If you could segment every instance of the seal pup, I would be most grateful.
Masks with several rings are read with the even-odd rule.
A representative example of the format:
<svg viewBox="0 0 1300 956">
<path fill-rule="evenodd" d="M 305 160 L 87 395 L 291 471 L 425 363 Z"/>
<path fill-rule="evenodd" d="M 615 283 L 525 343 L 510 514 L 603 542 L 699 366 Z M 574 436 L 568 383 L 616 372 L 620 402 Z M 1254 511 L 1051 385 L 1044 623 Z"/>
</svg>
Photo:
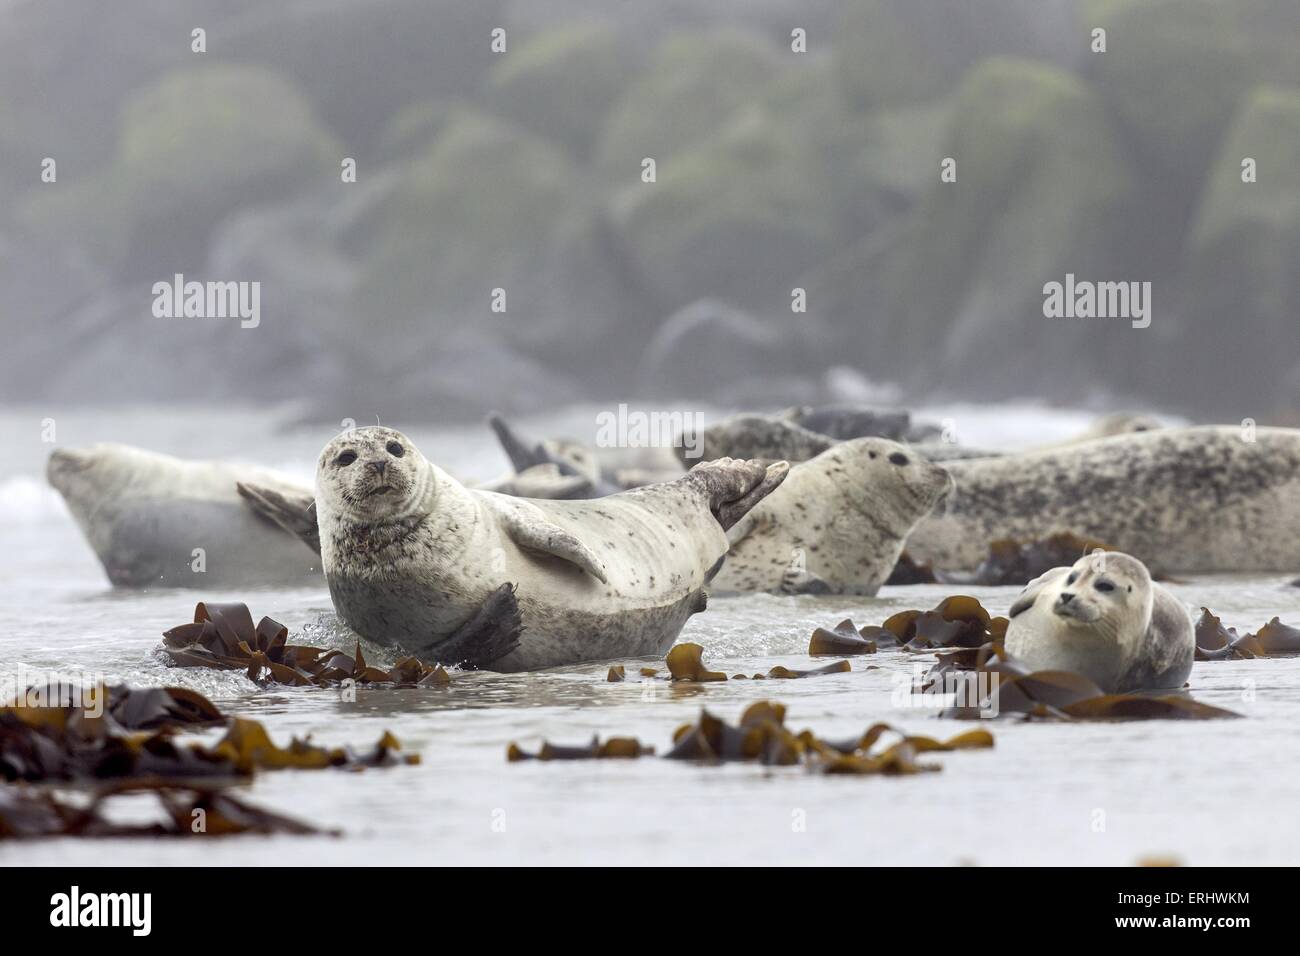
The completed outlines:
<svg viewBox="0 0 1300 956">
<path fill-rule="evenodd" d="M 781 591 L 787 593 L 826 593 L 874 595 L 892 572 L 911 527 L 952 490 L 952 479 L 944 468 L 918 457 L 901 444 L 878 438 L 859 438 L 836 445 L 811 460 L 793 466 L 784 484 L 729 531 L 731 550 L 714 585 L 715 592 Z"/>
<path fill-rule="evenodd" d="M 1153 573 L 1168 575 L 1223 572 L 1294 572 L 1300 565 L 1300 429 L 1258 428 L 1251 436 L 1234 426 L 1197 426 L 1127 434 L 1057 449 L 946 463 L 958 486 L 942 514 L 927 515 L 912 532 L 905 546 L 913 559 L 950 572 L 976 569 L 995 539 L 1040 540 L 1060 531 L 1099 541 L 1141 559 Z"/>
<path fill-rule="evenodd" d="M 320 559 L 302 547 L 299 539 L 247 507 L 236 490 L 237 481 L 255 482 L 273 496 L 310 499 L 310 490 L 269 470 L 227 462 L 191 461 L 120 444 L 100 444 L 84 450 L 61 448 L 52 452 L 46 466 L 47 480 L 61 494 L 78 526 L 99 559 L 112 585 L 123 587 L 241 588 L 263 586 L 306 586 L 322 584 Z"/>
<path fill-rule="evenodd" d="M 1032 581 L 1011 606 L 1005 642 L 1006 651 L 1034 671 L 1070 671 L 1087 677 L 1107 693 L 1181 688 L 1190 674 L 1195 654 L 1194 623 L 1186 607 L 1164 588 L 1152 581 L 1146 565 L 1126 553 L 1098 551 L 1079 560 L 1071 567 L 1056 567 Z"/>
<path fill-rule="evenodd" d="M 379 426 L 349 430 L 326 445 L 318 461 L 315 499 L 323 565 L 334 606 L 341 619 L 364 637 L 433 660 L 458 663 L 462 645 L 449 652 L 444 643 L 494 599 L 509 591 L 518 608 L 523 634 L 493 635 L 494 647 L 472 663 L 498 670 L 519 671 L 592 660 L 662 654 L 671 646 L 689 616 L 705 608 L 705 588 L 727 551 L 726 531 L 783 481 L 790 466 L 728 460 L 702 464 L 677 481 L 629 491 L 593 501 L 551 501 L 522 499 L 466 488 L 427 460 L 403 433 Z"/>
</svg>

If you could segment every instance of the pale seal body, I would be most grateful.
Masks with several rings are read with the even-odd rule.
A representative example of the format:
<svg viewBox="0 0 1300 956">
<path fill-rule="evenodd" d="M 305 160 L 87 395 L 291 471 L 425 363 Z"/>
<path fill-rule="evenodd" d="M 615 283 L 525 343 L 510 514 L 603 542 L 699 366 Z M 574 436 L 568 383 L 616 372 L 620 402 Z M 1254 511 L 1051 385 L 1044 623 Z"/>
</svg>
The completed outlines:
<svg viewBox="0 0 1300 956">
<path fill-rule="evenodd" d="M 537 501 L 468 489 L 423 458 L 407 437 L 391 429 L 375 427 L 349 431 L 326 446 L 318 463 L 316 499 L 322 558 L 335 610 L 360 635 L 423 656 L 437 657 L 439 641 L 462 625 L 504 585 L 513 585 L 524 630 L 517 647 L 486 666 L 513 672 L 591 660 L 664 654 L 690 615 L 705 607 L 704 587 L 728 548 L 725 529 L 784 478 L 786 467 L 722 461 L 703 466 L 675 482 L 629 491 L 594 501 Z"/>
<path fill-rule="evenodd" d="M 923 518 L 905 545 L 912 558 L 947 571 L 972 570 L 987 556 L 990 543 L 997 539 L 1038 540 L 1064 530 L 1134 555 L 1157 573 L 1292 572 L 1300 567 L 1300 430 L 1260 427 L 1252 435 L 1232 426 L 1164 429 L 1103 439 L 1063 448 L 946 464 L 957 484 L 944 512 Z"/>
<path fill-rule="evenodd" d="M 1108 693 L 1180 688 L 1190 675 L 1195 653 L 1194 624 L 1186 607 L 1165 589 L 1151 580 L 1147 567 L 1133 556 L 1116 552 L 1098 552 L 1078 560 L 1072 567 L 1055 568 L 1031 582 L 1012 606 L 1005 641 L 1006 650 L 1033 671 L 1059 670 L 1083 674 Z"/>
<path fill-rule="evenodd" d="M 730 531 L 731 550 L 713 587 L 716 592 L 774 591 L 874 595 L 891 574 L 910 530 L 953 486 L 947 470 L 912 453 L 906 446 L 884 439 L 862 438 L 840 443 L 812 459 L 793 466 L 784 484 Z"/>
<path fill-rule="evenodd" d="M 283 493 L 310 497 L 310 489 L 265 469 L 225 462 L 190 461 L 118 444 L 101 444 L 87 450 L 58 449 L 50 455 L 46 478 L 62 495 L 72 515 L 115 586 L 132 587 L 238 588 L 264 586 L 305 586 L 322 584 L 319 558 L 304 547 L 299 539 L 251 511 L 235 489 L 238 481 L 252 481 Z"/>
</svg>

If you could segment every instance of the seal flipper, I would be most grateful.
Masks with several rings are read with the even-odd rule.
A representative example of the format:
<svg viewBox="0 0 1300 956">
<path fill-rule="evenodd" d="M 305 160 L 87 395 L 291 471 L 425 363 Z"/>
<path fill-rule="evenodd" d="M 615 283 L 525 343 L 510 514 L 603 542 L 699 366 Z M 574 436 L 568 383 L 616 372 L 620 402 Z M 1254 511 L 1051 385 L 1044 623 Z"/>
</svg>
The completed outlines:
<svg viewBox="0 0 1300 956">
<path fill-rule="evenodd" d="M 420 656 L 430 662 L 448 665 L 459 665 L 472 669 L 486 668 L 518 647 L 523 631 L 522 619 L 516 598 L 514 584 L 506 583 L 497 588 L 468 620 L 447 637 L 421 652 Z"/>
<path fill-rule="evenodd" d="M 494 412 L 488 415 L 488 423 L 516 472 L 523 472 L 536 465 L 551 463 L 551 459 L 540 443 L 529 443 L 516 434 L 513 429 L 500 414 Z"/>
<path fill-rule="evenodd" d="M 236 482 L 237 491 L 254 513 L 300 539 L 318 555 L 321 549 L 318 524 L 314 498 L 309 494 L 292 495 L 283 493 L 269 487 L 240 482 Z"/>
<path fill-rule="evenodd" d="M 572 563 L 603 583 L 608 583 L 604 568 L 593 552 L 572 534 L 547 520 L 541 511 L 532 506 L 526 513 L 522 501 L 512 507 L 498 506 L 496 510 L 512 540 L 521 548 L 541 552 Z"/>
<path fill-rule="evenodd" d="M 815 574 L 804 569 L 791 569 L 786 570 L 781 583 L 780 592 L 784 594 L 797 595 L 827 595 L 835 593 L 835 588 L 823 579 Z"/>
<path fill-rule="evenodd" d="M 1029 582 L 1012 604 L 1008 613 L 1008 618 L 1012 618 L 1032 607 L 1038 595 L 1044 587 L 1059 577 L 1066 574 L 1070 571 L 1069 567 L 1063 566 L 1051 569 Z"/>
<path fill-rule="evenodd" d="M 778 487 L 789 473 L 789 462 L 779 461 L 768 464 L 755 460 L 742 461 L 728 458 L 723 458 L 697 464 L 685 477 L 700 485 L 708 500 L 710 509 L 724 530 L 729 530 L 738 522 L 760 501 Z"/>
</svg>

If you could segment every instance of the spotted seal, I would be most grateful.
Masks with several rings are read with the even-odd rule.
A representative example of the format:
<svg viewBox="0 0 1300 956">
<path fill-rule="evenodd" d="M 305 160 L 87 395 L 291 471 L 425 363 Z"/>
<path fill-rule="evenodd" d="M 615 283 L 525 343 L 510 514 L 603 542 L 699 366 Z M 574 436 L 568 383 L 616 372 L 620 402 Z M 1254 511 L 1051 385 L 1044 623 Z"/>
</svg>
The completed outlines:
<svg viewBox="0 0 1300 956">
<path fill-rule="evenodd" d="M 974 570 L 998 539 L 1039 540 L 1063 531 L 1098 541 L 1139 558 L 1155 573 L 1293 572 L 1300 567 L 1300 429 L 1260 428 L 1252 432 L 1229 426 L 1196 426 L 1126 434 L 1065 447 L 992 458 L 947 462 L 957 486 L 943 513 L 926 516 L 911 533 L 905 546 L 913 559 L 947 571 Z"/>
<path fill-rule="evenodd" d="M 701 464 L 677 481 L 628 491 L 593 501 L 553 501 L 522 499 L 467 488 L 425 459 L 406 435 L 378 425 L 345 432 L 326 445 L 318 460 L 315 503 L 323 564 L 334 606 L 341 619 L 364 637 L 434 660 L 463 657 L 467 649 L 462 629 L 498 596 L 514 597 L 522 630 L 485 633 L 486 649 L 477 650 L 470 663 L 507 672 L 592 660 L 662 654 L 671 646 L 688 617 L 704 608 L 706 586 L 727 551 L 726 531 L 785 479 L 789 465 L 725 460 Z"/>
<path fill-rule="evenodd" d="M 832 593 L 874 595 L 890 575 L 912 526 L 952 489 L 952 481 L 946 469 L 918 457 L 901 444 L 878 438 L 860 438 L 837 444 L 811 460 L 794 465 L 783 485 L 728 532 L 732 548 L 714 585 L 715 592 L 782 591 L 789 593 Z"/>
<path fill-rule="evenodd" d="M 1005 640 L 1006 650 L 1034 671 L 1059 670 L 1082 674 L 1108 693 L 1180 688 L 1190 675 L 1195 653 L 1194 623 L 1186 607 L 1159 584 L 1153 582 L 1144 563 L 1126 553 L 1100 551 L 1080 559 L 1071 567 L 1056 567 L 1031 582 L 1012 605 Z"/>
</svg>

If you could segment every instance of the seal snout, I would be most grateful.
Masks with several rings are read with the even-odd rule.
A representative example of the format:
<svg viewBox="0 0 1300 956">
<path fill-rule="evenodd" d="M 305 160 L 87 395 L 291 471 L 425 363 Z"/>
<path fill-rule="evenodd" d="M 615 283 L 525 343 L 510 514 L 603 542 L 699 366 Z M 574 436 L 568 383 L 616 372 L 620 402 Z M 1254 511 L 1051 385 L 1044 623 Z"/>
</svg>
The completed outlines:
<svg viewBox="0 0 1300 956">
<path fill-rule="evenodd" d="M 46 475 L 50 484 L 58 490 L 64 491 L 69 477 L 85 470 L 93 464 L 93 457 L 91 453 L 72 449 L 59 448 L 51 452 L 47 464 Z"/>
</svg>

